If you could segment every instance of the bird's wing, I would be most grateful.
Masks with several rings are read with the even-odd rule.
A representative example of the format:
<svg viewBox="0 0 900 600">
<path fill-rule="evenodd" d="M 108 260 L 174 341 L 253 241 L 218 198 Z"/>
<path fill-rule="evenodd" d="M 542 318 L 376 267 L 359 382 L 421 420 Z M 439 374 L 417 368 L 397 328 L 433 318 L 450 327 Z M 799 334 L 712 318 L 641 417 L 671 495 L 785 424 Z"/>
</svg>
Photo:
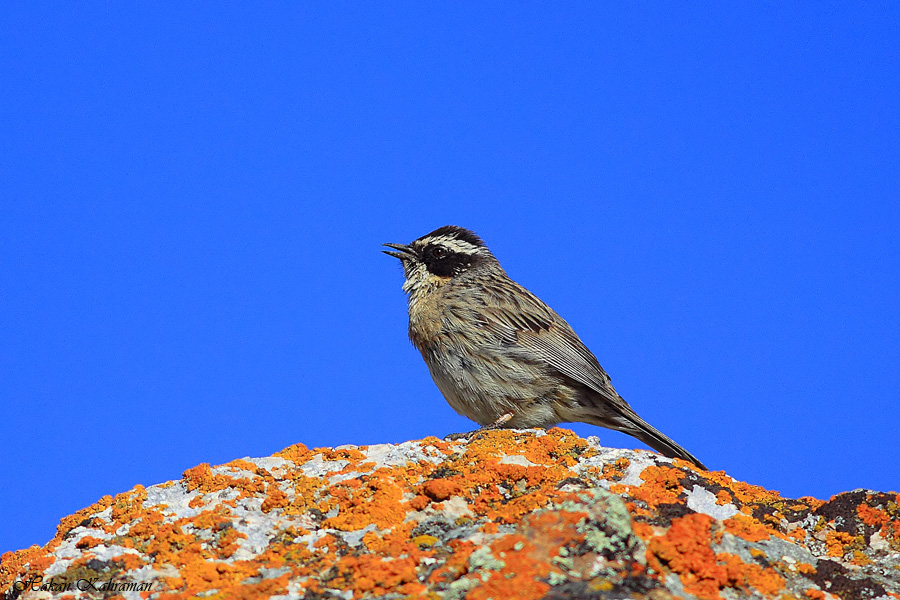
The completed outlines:
<svg viewBox="0 0 900 600">
<path fill-rule="evenodd" d="M 704 464 L 672 440 L 651 426 L 636 414 L 614 389 L 609 376 L 567 323 L 535 296 L 511 280 L 508 285 L 501 288 L 487 300 L 478 312 L 482 327 L 496 337 L 500 344 L 514 348 L 530 360 L 539 361 L 553 368 L 560 374 L 593 390 L 597 396 L 584 398 L 590 402 L 599 403 L 601 421 L 590 421 L 634 436 L 666 456 L 683 458 L 706 470 Z M 616 416 L 609 414 L 609 408 L 615 408 L 620 415 Z"/>
<path fill-rule="evenodd" d="M 628 407 L 614 390 L 609 376 L 567 323 L 538 298 L 520 286 L 511 282 L 517 289 L 494 295 L 482 313 L 482 326 L 499 337 L 503 343 L 528 351 L 529 356 L 544 362 L 562 374 L 588 387 L 616 406 Z"/>
</svg>

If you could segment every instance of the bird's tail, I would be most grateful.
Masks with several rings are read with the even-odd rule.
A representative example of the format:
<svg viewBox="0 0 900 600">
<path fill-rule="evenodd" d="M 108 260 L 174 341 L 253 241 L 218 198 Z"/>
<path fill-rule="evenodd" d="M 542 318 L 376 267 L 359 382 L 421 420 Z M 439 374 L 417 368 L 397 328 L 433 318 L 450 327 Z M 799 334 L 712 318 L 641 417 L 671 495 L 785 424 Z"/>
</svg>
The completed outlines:
<svg viewBox="0 0 900 600">
<path fill-rule="evenodd" d="M 641 419 L 638 430 L 630 434 L 632 435 L 665 456 L 672 458 L 680 458 L 690 462 L 703 470 L 709 470 L 701 461 L 670 438 L 666 436 L 642 420 Z"/>
<path fill-rule="evenodd" d="M 638 416 L 633 410 L 628 410 L 622 415 L 625 419 L 610 428 L 612 428 L 632 436 L 638 439 L 665 456 L 671 458 L 680 458 L 694 464 L 703 470 L 709 470 L 706 466 L 692 454 Z"/>
</svg>

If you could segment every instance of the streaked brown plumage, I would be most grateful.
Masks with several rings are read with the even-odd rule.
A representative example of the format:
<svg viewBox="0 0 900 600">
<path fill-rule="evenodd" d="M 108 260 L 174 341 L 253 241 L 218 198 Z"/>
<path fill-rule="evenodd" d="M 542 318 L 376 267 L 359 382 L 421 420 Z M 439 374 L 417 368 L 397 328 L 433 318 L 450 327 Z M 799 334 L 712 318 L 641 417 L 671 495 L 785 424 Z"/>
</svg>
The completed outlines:
<svg viewBox="0 0 900 600">
<path fill-rule="evenodd" d="M 510 279 L 482 240 L 472 232 L 455 226 L 444 226 L 406 245 L 384 244 L 396 250 L 384 252 L 402 261 L 406 279 L 403 286 L 409 297 L 409 337 L 426 362 L 434 380 L 453 409 L 484 427 L 520 428 L 547 427 L 563 422 L 586 422 L 632 435 L 667 456 L 682 458 L 706 469 L 698 459 L 639 417 L 614 389 L 609 377 L 565 320 L 522 286 Z"/>
</svg>

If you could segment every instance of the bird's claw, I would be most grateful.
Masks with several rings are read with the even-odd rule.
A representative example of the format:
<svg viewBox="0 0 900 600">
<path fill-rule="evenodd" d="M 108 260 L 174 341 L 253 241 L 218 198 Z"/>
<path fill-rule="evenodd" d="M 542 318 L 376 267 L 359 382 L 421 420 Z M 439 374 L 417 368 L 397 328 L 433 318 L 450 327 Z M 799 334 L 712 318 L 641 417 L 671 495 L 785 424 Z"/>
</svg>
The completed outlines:
<svg viewBox="0 0 900 600">
<path fill-rule="evenodd" d="M 449 434 L 444 437 L 444 441 L 458 441 L 462 440 L 465 441 L 469 441 L 475 433 L 481 430 L 475 430 L 469 432 L 453 433 Z"/>
<path fill-rule="evenodd" d="M 513 413 L 506 413 L 492 423 L 469 432 L 450 434 L 444 437 L 444 441 L 456 441 L 458 440 L 471 441 L 475 439 L 479 439 L 485 432 L 502 428 L 504 424 L 514 416 Z"/>
</svg>

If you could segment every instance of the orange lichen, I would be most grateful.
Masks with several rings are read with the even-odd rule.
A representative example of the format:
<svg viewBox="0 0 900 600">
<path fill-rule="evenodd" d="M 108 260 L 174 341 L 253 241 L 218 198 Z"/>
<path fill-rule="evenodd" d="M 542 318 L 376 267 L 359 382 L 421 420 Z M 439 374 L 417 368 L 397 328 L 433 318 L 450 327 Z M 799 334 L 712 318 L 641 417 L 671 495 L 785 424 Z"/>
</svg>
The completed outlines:
<svg viewBox="0 0 900 600">
<path fill-rule="evenodd" d="M 568 467 L 574 465 L 576 456 L 587 457 L 596 452 L 588 447 L 587 441 L 568 430 L 553 427 L 543 436 L 531 438 L 526 445 L 519 442 L 527 435 L 510 430 L 498 430 L 478 437 L 468 444 L 467 454 L 476 459 L 484 457 L 501 458 L 505 456 L 523 456 L 536 465 Z"/>
<path fill-rule="evenodd" d="M 207 493 L 228 487 L 227 483 L 232 479 L 222 475 L 215 476 L 219 479 L 214 480 L 209 463 L 202 463 L 183 472 L 183 479 L 189 492 L 196 490 Z"/>
<path fill-rule="evenodd" d="M 212 510 L 204 511 L 190 519 L 190 523 L 196 528 L 212 530 L 222 528 L 220 527 L 231 523 L 231 516 L 225 507 L 219 506 Z"/>
<path fill-rule="evenodd" d="M 726 589 L 775 597 L 786 587 L 781 573 L 793 578 L 790 589 L 797 590 L 796 577 L 816 575 L 814 566 L 774 561 L 764 549 L 744 544 L 777 536 L 802 543 L 809 531 L 825 541 L 828 552 L 852 553 L 852 562 L 860 566 L 873 559 L 863 537 L 834 532 L 834 522 L 822 517 L 815 532 L 804 519 L 822 503 L 813 499 L 789 500 L 765 489 L 735 481 L 723 473 L 700 473 L 684 462 L 652 464 L 640 472 L 641 486 L 620 484 L 632 464 L 627 458 L 578 464 L 581 458 L 597 453 L 586 441 L 566 430 L 554 428 L 542 435 L 507 430 L 488 432 L 464 444 L 430 438 L 419 443 L 419 450 L 431 459 L 378 468 L 363 447 L 309 449 L 300 443 L 277 454 L 288 462 L 270 471 L 242 458 L 215 468 L 206 463 L 185 471 L 181 486 L 188 490 L 190 511 L 180 513 L 184 506 L 147 506 L 147 492 L 141 487 L 106 499 L 62 521 L 58 534 L 47 546 L 2 555 L 0 581 L 10 581 L 26 572 L 43 572 L 56 559 L 50 554 L 78 524 L 88 529 L 77 540 L 80 555 L 73 568 L 87 570 L 94 549 L 131 548 L 111 561 L 118 573 L 160 564 L 178 572 L 163 581 L 165 598 L 193 598 L 217 590 L 210 598 L 255 598 L 287 593 L 326 597 L 341 592 L 356 598 L 394 594 L 433 599 L 449 588 L 469 599 L 545 597 L 557 581 L 577 582 L 593 593 L 614 590 L 626 577 L 642 578 L 653 592 L 673 574 L 680 578 L 684 591 L 705 600 L 718 600 Z M 854 508 L 863 524 L 881 530 L 882 539 L 900 544 L 900 522 L 897 504 L 879 495 Z M 686 508 L 685 487 L 699 486 L 715 492 L 718 505 L 733 503 L 740 512 L 722 523 Z M 248 560 L 236 560 L 245 537 L 245 510 L 265 512 L 265 521 L 272 524 L 268 545 Z M 635 535 L 647 543 L 647 567 L 635 562 L 627 521 L 611 512 L 607 524 L 598 484 L 622 495 Z M 714 552 L 725 531 L 741 539 L 736 541 L 761 564 L 747 564 L 736 554 Z M 472 527 L 477 542 L 446 538 L 432 517 Z M 109 533 L 107 541 L 91 534 L 90 528 Z"/>
<path fill-rule="evenodd" d="M 261 510 L 264 512 L 268 512 L 276 508 L 286 508 L 289 504 L 288 496 L 274 483 L 267 485 L 267 495 L 261 506 Z"/>
<path fill-rule="evenodd" d="M 471 555 L 478 547 L 470 541 L 466 540 L 452 539 L 446 543 L 451 552 L 444 564 L 430 573 L 427 581 L 433 583 L 442 583 L 456 580 L 466 573 L 468 569 L 468 562 Z"/>
<path fill-rule="evenodd" d="M 410 507 L 414 510 L 420 511 L 427 507 L 431 500 L 426 495 L 419 494 L 409 501 Z"/>
<path fill-rule="evenodd" d="M 222 465 L 222 466 L 231 468 L 237 470 L 244 470 L 258 474 L 266 473 L 265 469 L 259 467 L 253 463 L 243 459 L 236 459 Z"/>
<path fill-rule="evenodd" d="M 488 522 L 481 526 L 482 533 L 490 534 L 494 534 L 498 532 L 499 528 L 497 524 L 493 522 Z"/>
<path fill-rule="evenodd" d="M 145 541 L 150 539 L 155 535 L 158 528 L 164 519 L 163 515 L 156 511 L 146 511 L 129 527 L 128 534 L 132 540 Z"/>
<path fill-rule="evenodd" d="M 305 476 L 300 471 L 291 476 L 294 489 L 295 497 L 293 501 L 285 509 L 286 514 L 304 514 L 308 509 L 314 508 L 323 512 L 328 512 L 331 508 L 334 502 L 330 499 L 320 498 L 321 493 L 326 487 L 325 482 L 318 478 Z"/>
<path fill-rule="evenodd" d="M 770 538 L 769 532 L 767 528 L 751 517 L 742 514 L 738 514 L 724 521 L 723 523 L 727 531 L 732 534 L 751 542 L 766 540 Z"/>
<path fill-rule="evenodd" d="M 874 508 L 864 504 L 860 504 L 856 508 L 859 518 L 867 525 L 874 527 L 881 528 L 889 523 L 891 519 L 891 517 L 886 511 L 879 508 Z"/>
<path fill-rule="evenodd" d="M 760 486 L 750 484 L 733 479 L 722 471 L 704 473 L 707 479 L 721 486 L 729 489 L 735 500 L 743 504 L 753 503 L 762 504 L 768 504 L 776 502 L 783 501 L 783 499 L 777 491 L 768 490 Z"/>
<path fill-rule="evenodd" d="M 401 489 L 390 477 L 388 469 L 380 469 L 369 476 L 365 484 L 358 487 L 342 482 L 331 489 L 331 495 L 338 500 L 339 514 L 325 521 L 325 527 L 346 531 L 354 531 L 373 524 L 382 529 L 389 528 L 401 522 L 405 516 L 405 509 L 401 502 L 403 493 Z"/>
<path fill-rule="evenodd" d="M 762 593 L 773 593 L 784 588 L 784 579 L 773 570 L 753 564 L 746 564 L 736 555 L 723 553 L 717 554 L 713 551 L 713 521 L 711 517 L 697 513 L 674 519 L 670 528 L 665 535 L 653 538 L 648 546 L 648 564 L 661 572 L 668 570 L 678 574 L 686 591 L 705 600 L 717 600 L 721 598 L 719 591 L 725 587 L 742 588 L 746 589 L 751 587 Z"/>
<path fill-rule="evenodd" d="M 382 554 L 386 556 L 398 556 L 404 554 L 420 555 L 418 545 L 412 542 L 410 534 L 415 524 L 411 522 L 407 522 L 393 528 L 385 534 L 381 534 L 373 532 L 368 532 L 363 538 L 363 542 L 368 549 L 374 553 Z"/>
<path fill-rule="evenodd" d="M 442 501 L 446 500 L 452 496 L 461 492 L 461 486 L 457 482 L 450 479 L 434 479 L 425 483 L 423 487 L 424 495 L 436 501 Z"/>
<path fill-rule="evenodd" d="M 139 555 L 129 553 L 125 553 L 111 559 L 111 563 L 113 563 L 119 568 L 126 571 L 133 570 L 143 567 L 145 563 Z"/>
<path fill-rule="evenodd" d="M 312 454 L 308 448 L 302 442 L 288 447 L 273 455 L 291 461 L 298 465 L 304 464 L 306 462 L 311 458 Z"/>
<path fill-rule="evenodd" d="M 814 588 L 810 588 L 804 591 L 805 596 L 813 600 L 824 600 L 826 594 L 822 591 Z"/>
<path fill-rule="evenodd" d="M 183 472 L 183 480 L 189 492 L 198 490 L 204 494 L 230 488 L 237 489 L 240 493 L 239 498 L 251 496 L 265 490 L 265 483 L 260 479 L 234 478 L 224 474 L 213 474 L 209 464 L 203 463 Z"/>
<path fill-rule="evenodd" d="M 764 568 L 756 564 L 746 564 L 738 555 L 723 553 L 717 555 L 717 560 L 725 569 L 725 578 L 721 585 L 734 588 L 743 589 L 753 588 L 764 595 L 773 595 L 783 589 L 785 585 L 785 580 L 771 568 Z"/>
<path fill-rule="evenodd" d="M 809 507 L 810 509 L 815 510 L 817 509 L 825 503 L 823 500 L 808 496 L 805 496 L 798 499 L 798 501 Z"/>
<path fill-rule="evenodd" d="M 806 539 L 807 535 L 806 531 L 800 527 L 796 527 L 787 533 L 787 536 L 797 543 L 804 543 Z"/>
<path fill-rule="evenodd" d="M 425 586 L 419 582 L 416 569 L 417 563 L 412 557 L 388 558 L 376 555 L 367 554 L 358 556 L 348 555 L 340 557 L 335 564 L 334 579 L 329 580 L 329 586 L 336 589 L 353 591 L 355 598 L 363 594 L 384 595 L 390 592 L 398 592 L 402 594 L 415 594 L 425 590 Z"/>
<path fill-rule="evenodd" d="M 113 504 L 113 497 L 109 495 L 105 495 L 92 505 L 78 511 L 72 515 L 63 518 L 57 528 L 57 537 L 61 537 L 83 522 L 90 516 L 95 514 L 101 512 Z"/>
<path fill-rule="evenodd" d="M 551 587 L 543 579 L 550 573 L 550 566 L 546 556 L 539 552 L 531 541 L 520 535 L 510 535 L 502 538 L 491 547 L 492 555 L 504 564 L 502 570 L 489 572 L 488 580 L 472 591 L 466 598 L 473 600 L 484 600 L 502 598 L 514 598 L 522 600 L 536 600 L 545 596 Z"/>
<path fill-rule="evenodd" d="M 679 575 L 686 592 L 696 595 L 704 599 L 719 599 L 720 580 L 722 579 L 721 567 L 717 565 L 714 551 L 712 550 L 711 517 L 701 514 L 692 514 L 673 520 L 670 528 L 664 536 L 653 538 L 648 545 L 647 554 L 648 565 L 663 573 L 667 569 Z"/>
<path fill-rule="evenodd" d="M 827 531 L 825 541 L 827 554 L 834 557 L 842 557 L 847 551 L 844 547 L 851 546 L 849 547 L 857 546 L 865 543 L 861 536 L 854 536 L 846 532 L 834 531 Z"/>
<path fill-rule="evenodd" d="M 632 524 L 633 532 L 640 538 L 645 541 L 652 539 L 655 535 L 654 527 L 644 521 L 634 521 Z"/>
<path fill-rule="evenodd" d="M 685 476 L 683 471 L 676 468 L 651 465 L 647 467 L 641 472 L 640 476 L 644 483 L 639 486 L 627 486 L 627 492 L 636 499 L 644 501 L 648 505 L 654 507 L 660 504 L 668 504 L 677 503 L 684 489 L 679 481 Z"/>
<path fill-rule="evenodd" d="M 360 449 L 350 448 L 337 448 L 333 449 L 327 448 L 316 448 L 315 452 L 322 454 L 324 461 L 338 461 L 345 460 L 352 464 L 359 464 L 366 459 L 366 455 L 361 452 Z M 348 465 L 342 468 L 339 472 L 348 472 Z"/>
<path fill-rule="evenodd" d="M 83 536 L 76 544 L 76 548 L 81 549 L 102 545 L 105 542 L 101 539 L 99 539 L 92 536 Z"/>
<path fill-rule="evenodd" d="M 604 465 L 600 477 L 610 481 L 619 481 L 624 477 L 631 462 L 628 458 L 621 457 L 612 462 Z"/>
<path fill-rule="evenodd" d="M 29 573 L 39 573 L 44 571 L 56 561 L 45 549 L 33 544 L 31 547 L 13 552 L 4 552 L 0 558 L 0 590 L 7 590 L 27 566 Z"/>
</svg>

